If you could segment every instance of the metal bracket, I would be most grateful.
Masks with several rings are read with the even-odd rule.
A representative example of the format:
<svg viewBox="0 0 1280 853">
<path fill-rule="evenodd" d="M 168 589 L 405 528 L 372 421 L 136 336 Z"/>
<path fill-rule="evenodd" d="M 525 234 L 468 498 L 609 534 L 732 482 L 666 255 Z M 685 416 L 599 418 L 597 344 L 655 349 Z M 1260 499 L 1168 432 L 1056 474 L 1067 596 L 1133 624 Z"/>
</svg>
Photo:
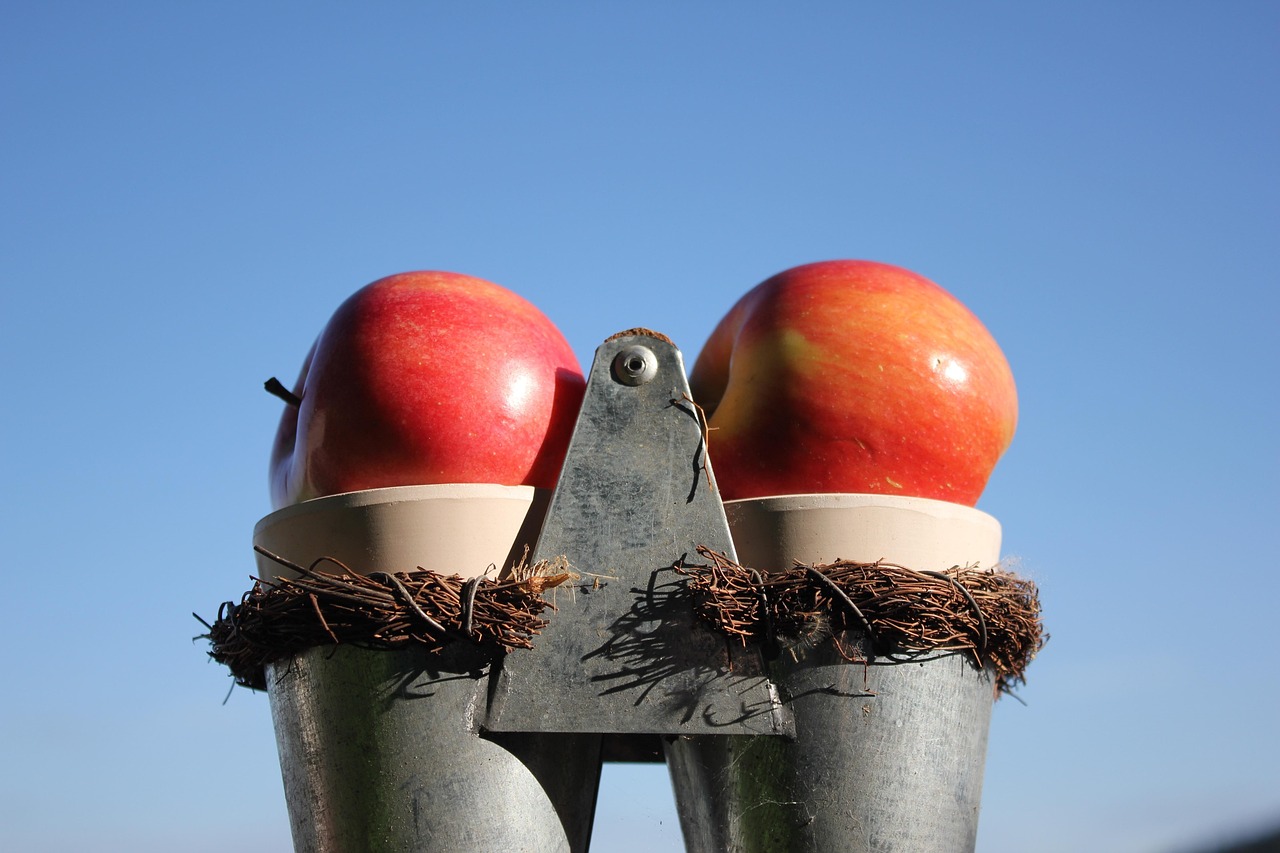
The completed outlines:
<svg viewBox="0 0 1280 853">
<path fill-rule="evenodd" d="M 533 557 L 538 560 L 566 556 L 581 579 L 572 587 L 548 591 L 556 610 L 533 649 L 510 652 L 490 677 L 488 712 L 482 726 L 490 731 L 692 735 L 719 734 L 795 734 L 790 709 L 781 702 L 757 652 L 731 643 L 699 622 L 688 597 L 685 577 L 672 567 L 682 559 L 696 560 L 696 546 L 704 545 L 735 556 L 724 511 L 706 455 L 704 424 L 692 401 L 680 351 L 665 337 L 643 329 L 615 334 L 596 350 L 579 419 Z"/>
</svg>

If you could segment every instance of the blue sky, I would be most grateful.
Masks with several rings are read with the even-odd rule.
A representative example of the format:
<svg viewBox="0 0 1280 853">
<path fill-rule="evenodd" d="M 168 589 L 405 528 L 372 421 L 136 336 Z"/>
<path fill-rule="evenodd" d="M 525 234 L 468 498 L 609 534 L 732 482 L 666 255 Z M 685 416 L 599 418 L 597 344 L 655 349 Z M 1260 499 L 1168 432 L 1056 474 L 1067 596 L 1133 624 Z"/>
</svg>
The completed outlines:
<svg viewBox="0 0 1280 853">
<path fill-rule="evenodd" d="M 998 702 L 992 725 L 979 846 L 984 853 L 1175 853 L 1280 822 L 1280 654 L 1274 641 L 1280 408 L 1274 350 L 1280 313 L 1280 8 L 1270 3 L 882 4 L 648 3 L 6 3 L 0 12 L 0 360 L 3 367 L 0 652 L 0 848 L 28 851 L 288 850 L 288 827 L 266 697 L 236 689 L 191 639 L 203 615 L 248 587 L 251 527 L 267 511 L 266 461 L 280 408 L 261 381 L 295 374 L 312 339 L 341 299 L 372 279 L 407 269 L 447 269 L 488 278 L 529 297 L 560 326 L 584 364 L 612 332 L 641 325 L 668 333 L 692 361 L 720 315 L 754 283 L 795 264 L 844 256 L 896 263 L 933 278 L 973 308 L 1004 347 L 1020 387 L 1020 430 L 979 505 L 1004 523 L 1006 555 L 1039 584 L 1051 639 L 1017 701 Z M 608 769 L 592 848 L 601 853 L 682 849 L 663 768 Z"/>
</svg>

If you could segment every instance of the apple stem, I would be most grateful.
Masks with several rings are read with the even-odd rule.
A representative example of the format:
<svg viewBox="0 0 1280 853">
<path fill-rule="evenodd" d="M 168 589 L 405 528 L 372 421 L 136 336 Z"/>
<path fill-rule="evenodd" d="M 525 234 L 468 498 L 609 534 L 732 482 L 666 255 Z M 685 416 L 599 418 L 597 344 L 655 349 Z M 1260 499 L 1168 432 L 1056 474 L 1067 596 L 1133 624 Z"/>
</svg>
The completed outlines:
<svg viewBox="0 0 1280 853">
<path fill-rule="evenodd" d="M 286 404 L 295 408 L 299 407 L 301 403 L 301 398 L 292 392 L 275 377 L 272 377 L 263 384 L 266 391 L 284 401 Z"/>
</svg>

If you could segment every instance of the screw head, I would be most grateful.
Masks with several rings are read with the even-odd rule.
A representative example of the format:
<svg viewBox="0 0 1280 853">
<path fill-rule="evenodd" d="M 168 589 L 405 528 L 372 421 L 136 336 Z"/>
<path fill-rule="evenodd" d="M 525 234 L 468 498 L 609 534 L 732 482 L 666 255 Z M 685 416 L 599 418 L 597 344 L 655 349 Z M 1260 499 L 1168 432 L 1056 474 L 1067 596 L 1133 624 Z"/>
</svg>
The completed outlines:
<svg viewBox="0 0 1280 853">
<path fill-rule="evenodd" d="M 612 372 L 615 379 L 622 384 L 630 386 L 640 386 L 652 380 L 657 372 L 657 359 L 652 350 L 642 345 L 634 344 L 625 347 L 617 353 L 612 364 Z"/>
</svg>

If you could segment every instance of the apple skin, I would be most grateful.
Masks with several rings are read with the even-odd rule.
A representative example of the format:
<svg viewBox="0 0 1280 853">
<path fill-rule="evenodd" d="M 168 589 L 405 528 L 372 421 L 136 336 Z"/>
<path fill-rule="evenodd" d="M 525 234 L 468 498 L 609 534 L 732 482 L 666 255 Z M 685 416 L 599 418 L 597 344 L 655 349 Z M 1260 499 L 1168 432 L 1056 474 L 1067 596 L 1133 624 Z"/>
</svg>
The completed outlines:
<svg viewBox="0 0 1280 853">
<path fill-rule="evenodd" d="M 723 500 L 807 493 L 870 493 L 931 498 L 972 506 L 978 501 L 997 462 L 1011 442 L 1017 424 L 1017 394 L 1006 357 L 986 328 L 961 302 L 932 281 L 896 266 L 862 260 L 835 260 L 799 266 L 775 275 L 748 292 L 717 325 L 698 357 L 689 378 L 692 394 L 709 416 L 709 453 Z"/>
<path fill-rule="evenodd" d="M 293 391 L 300 402 L 284 407 L 271 456 L 269 480 L 272 505 L 278 508 L 321 496 L 389 486 L 449 483 L 486 483 L 554 488 L 585 391 L 584 375 L 568 342 L 547 317 L 524 298 L 492 282 L 450 272 L 418 271 L 384 277 L 358 290 L 339 307 L 312 346 Z"/>
</svg>

